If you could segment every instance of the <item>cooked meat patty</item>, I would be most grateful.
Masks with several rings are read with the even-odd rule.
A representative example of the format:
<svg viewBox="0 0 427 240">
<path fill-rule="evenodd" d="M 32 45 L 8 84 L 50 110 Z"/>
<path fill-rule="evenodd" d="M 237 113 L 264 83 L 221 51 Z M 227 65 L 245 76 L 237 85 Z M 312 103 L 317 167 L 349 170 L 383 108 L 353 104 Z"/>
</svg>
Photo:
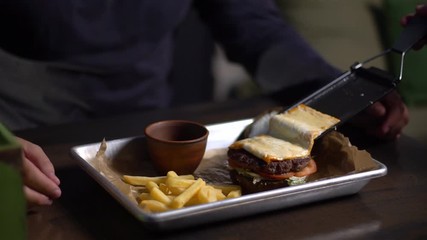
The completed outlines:
<svg viewBox="0 0 427 240">
<path fill-rule="evenodd" d="M 255 172 L 278 175 L 290 172 L 297 172 L 306 167 L 311 158 L 297 158 L 290 160 L 276 161 L 272 161 L 268 163 L 258 158 L 244 149 L 229 149 L 227 153 L 228 157 L 232 160 L 231 164 L 236 165 L 232 167 L 236 167 L 250 170 Z"/>
</svg>

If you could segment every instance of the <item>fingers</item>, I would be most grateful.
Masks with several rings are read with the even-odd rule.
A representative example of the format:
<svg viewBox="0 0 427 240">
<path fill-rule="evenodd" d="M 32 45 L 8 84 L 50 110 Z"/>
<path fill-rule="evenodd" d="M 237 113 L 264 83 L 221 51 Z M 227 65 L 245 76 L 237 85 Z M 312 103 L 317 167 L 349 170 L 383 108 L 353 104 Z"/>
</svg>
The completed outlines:
<svg viewBox="0 0 427 240">
<path fill-rule="evenodd" d="M 409 122 L 409 112 L 406 106 L 396 91 L 394 91 L 388 95 L 381 101 L 385 106 L 387 110 L 387 115 L 380 127 L 381 134 L 385 136 L 390 139 L 394 139 L 400 136 L 403 129 Z"/>
<path fill-rule="evenodd" d="M 384 117 L 386 114 L 386 110 L 385 106 L 381 103 L 380 102 L 376 102 L 370 107 L 366 109 L 367 114 L 371 116 L 371 117 L 378 118 Z"/>
<path fill-rule="evenodd" d="M 55 174 L 54 166 L 49 159 L 40 146 L 37 145 L 20 138 L 16 138 L 21 144 L 23 152 L 22 177 L 23 179 L 25 195 L 29 206 L 36 205 L 50 205 L 53 199 L 60 197 L 62 193 L 59 187 L 60 181 Z"/>
<path fill-rule="evenodd" d="M 352 124 L 360 128 L 364 128 L 366 132 L 371 135 L 377 135 L 376 131 L 377 131 L 378 126 L 385 117 L 386 115 L 386 110 L 385 106 L 381 103 L 380 102 L 376 102 L 361 113 L 354 117 L 351 121 Z"/>
<path fill-rule="evenodd" d="M 403 27 L 407 26 L 408 22 L 413 18 L 416 16 L 418 16 L 427 17 L 427 5 L 424 4 L 416 6 L 415 13 L 413 13 L 409 14 L 401 18 L 400 23 Z M 423 39 L 416 43 L 413 47 L 414 50 L 420 50 L 423 46 L 427 44 L 427 38 L 423 38 Z"/>
<path fill-rule="evenodd" d="M 40 205 L 50 205 L 52 204 L 52 200 L 46 196 L 31 189 L 26 186 L 24 186 L 24 193 L 29 207 Z"/>
<path fill-rule="evenodd" d="M 19 142 L 20 142 L 24 153 L 24 157 L 28 159 L 43 173 L 58 185 L 60 184 L 60 181 L 55 174 L 55 171 L 53 165 L 50 161 L 49 159 L 40 146 L 37 145 L 25 140 L 21 138 L 17 138 Z"/>
<path fill-rule="evenodd" d="M 393 140 L 400 137 L 404 127 L 408 124 L 409 120 L 409 113 L 407 108 L 400 96 L 395 90 L 389 94 L 379 101 L 375 103 L 364 111 L 364 112 L 353 119 L 352 123 L 360 128 L 364 129 L 367 134 L 374 136 L 381 139 L 389 140 Z"/>
<path fill-rule="evenodd" d="M 401 25 L 405 27 L 408 23 L 415 15 L 414 13 L 410 14 L 409 14 L 401 18 L 400 23 Z"/>
<path fill-rule="evenodd" d="M 423 4 L 419 5 L 417 5 L 416 8 L 416 14 L 419 15 L 423 16 L 427 16 L 427 5 Z"/>
<path fill-rule="evenodd" d="M 404 127 L 408 124 L 409 120 L 409 114 L 408 110 L 406 106 L 403 102 L 399 95 L 395 90 L 385 97 L 380 101 L 375 104 L 380 105 L 383 107 L 376 106 L 377 109 L 381 109 L 381 112 L 385 109 L 383 116 L 379 114 L 375 115 L 370 112 L 368 112 L 372 117 L 376 117 L 379 123 L 369 130 L 369 133 L 380 138 L 384 139 L 388 139 L 392 140 L 400 137 Z"/>
<path fill-rule="evenodd" d="M 61 191 L 58 185 L 52 180 L 43 173 L 33 162 L 28 159 L 24 157 L 23 162 L 23 181 L 25 186 L 49 198 L 54 199 L 60 197 Z"/>
<path fill-rule="evenodd" d="M 406 26 L 407 24 L 413 17 L 418 16 L 423 16 L 427 17 L 427 5 L 423 4 L 421 5 L 417 5 L 414 13 L 410 13 L 403 17 L 402 17 L 400 22 L 402 26 Z"/>
</svg>

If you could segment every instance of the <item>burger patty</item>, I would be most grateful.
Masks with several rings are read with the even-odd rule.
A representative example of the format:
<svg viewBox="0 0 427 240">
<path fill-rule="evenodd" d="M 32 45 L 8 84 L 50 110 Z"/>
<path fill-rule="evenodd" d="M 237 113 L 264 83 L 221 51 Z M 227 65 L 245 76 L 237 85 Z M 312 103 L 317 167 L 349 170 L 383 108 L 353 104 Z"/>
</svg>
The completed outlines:
<svg viewBox="0 0 427 240">
<path fill-rule="evenodd" d="M 229 162 L 232 161 L 232 164 L 242 168 L 250 170 L 256 173 L 263 173 L 277 175 L 284 174 L 290 172 L 297 172 L 306 167 L 311 158 L 296 158 L 291 160 L 273 161 L 268 163 L 258 158 L 244 149 L 229 149 L 227 153 L 229 158 Z"/>
</svg>

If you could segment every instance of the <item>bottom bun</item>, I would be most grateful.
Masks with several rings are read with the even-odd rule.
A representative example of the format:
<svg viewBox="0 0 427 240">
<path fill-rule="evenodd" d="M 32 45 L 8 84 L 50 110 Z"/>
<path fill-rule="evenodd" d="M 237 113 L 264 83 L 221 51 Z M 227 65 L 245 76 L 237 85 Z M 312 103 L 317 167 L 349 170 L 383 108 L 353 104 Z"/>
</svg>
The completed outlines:
<svg viewBox="0 0 427 240">
<path fill-rule="evenodd" d="M 289 186 L 288 181 L 284 180 L 273 180 L 257 179 L 253 177 L 248 175 L 244 175 L 233 169 L 233 170 L 230 171 L 230 176 L 232 180 L 235 184 L 240 185 L 243 194 L 253 193 L 265 191 Z"/>
</svg>

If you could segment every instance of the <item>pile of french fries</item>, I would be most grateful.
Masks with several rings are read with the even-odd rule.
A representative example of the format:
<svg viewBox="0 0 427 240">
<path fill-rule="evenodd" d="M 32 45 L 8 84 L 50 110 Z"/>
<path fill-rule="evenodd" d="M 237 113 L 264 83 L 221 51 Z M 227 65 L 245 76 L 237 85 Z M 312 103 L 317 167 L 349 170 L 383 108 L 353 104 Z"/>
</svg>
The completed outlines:
<svg viewBox="0 0 427 240">
<path fill-rule="evenodd" d="M 143 176 L 137 176 L 123 175 L 122 180 L 130 185 L 142 187 L 142 191 L 137 198 L 140 207 L 145 210 L 151 212 L 162 212 L 194 205 L 208 203 L 241 196 L 241 188 L 237 185 L 214 185 L 206 183 L 202 178 L 196 178 L 192 175 L 179 175 L 173 171 L 169 171 L 166 176 L 151 177 Z"/>
</svg>

